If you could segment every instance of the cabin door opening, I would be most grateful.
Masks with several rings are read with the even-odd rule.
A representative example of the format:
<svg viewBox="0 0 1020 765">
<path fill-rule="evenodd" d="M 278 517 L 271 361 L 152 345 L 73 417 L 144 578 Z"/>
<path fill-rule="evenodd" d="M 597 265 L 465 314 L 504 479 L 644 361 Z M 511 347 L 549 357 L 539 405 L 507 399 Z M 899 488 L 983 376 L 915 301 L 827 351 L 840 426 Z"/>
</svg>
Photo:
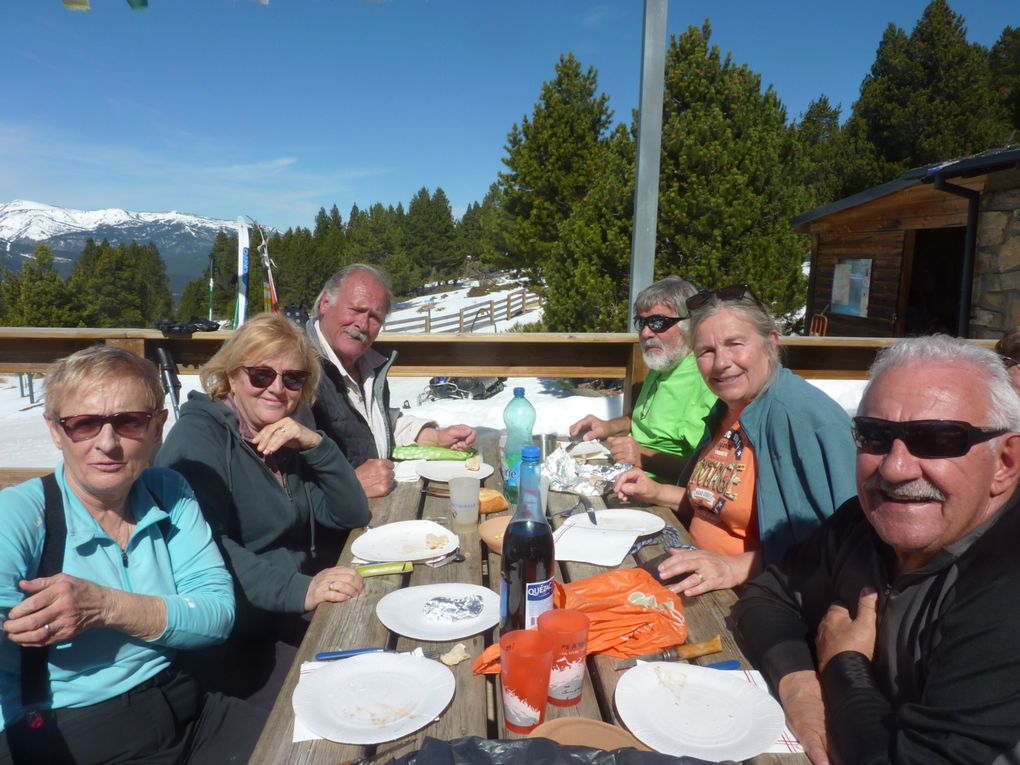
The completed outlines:
<svg viewBox="0 0 1020 765">
<path fill-rule="evenodd" d="M 910 285 L 906 311 L 905 335 L 912 336 L 942 332 L 956 337 L 959 333 L 960 292 L 963 281 L 963 265 L 966 228 L 962 227 L 917 230 L 910 274 Z"/>
</svg>

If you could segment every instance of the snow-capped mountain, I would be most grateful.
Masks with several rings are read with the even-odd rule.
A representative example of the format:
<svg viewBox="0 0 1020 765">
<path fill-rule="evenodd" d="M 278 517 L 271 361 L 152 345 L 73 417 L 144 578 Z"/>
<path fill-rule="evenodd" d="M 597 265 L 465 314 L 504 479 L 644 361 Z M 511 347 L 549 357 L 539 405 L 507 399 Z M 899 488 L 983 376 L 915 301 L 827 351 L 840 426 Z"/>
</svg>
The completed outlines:
<svg viewBox="0 0 1020 765">
<path fill-rule="evenodd" d="M 89 237 L 97 242 L 106 239 L 112 243 L 136 241 L 140 243 L 154 242 L 166 264 L 172 290 L 178 292 L 186 282 L 198 277 L 207 264 L 208 255 L 218 231 L 235 231 L 234 222 L 172 211 L 155 213 L 109 209 L 92 211 L 63 208 L 36 202 L 17 200 L 0 204 L 0 255 L 7 266 L 17 270 L 25 258 L 31 255 L 37 242 L 45 242 L 53 249 L 60 271 L 69 271 Z"/>
</svg>

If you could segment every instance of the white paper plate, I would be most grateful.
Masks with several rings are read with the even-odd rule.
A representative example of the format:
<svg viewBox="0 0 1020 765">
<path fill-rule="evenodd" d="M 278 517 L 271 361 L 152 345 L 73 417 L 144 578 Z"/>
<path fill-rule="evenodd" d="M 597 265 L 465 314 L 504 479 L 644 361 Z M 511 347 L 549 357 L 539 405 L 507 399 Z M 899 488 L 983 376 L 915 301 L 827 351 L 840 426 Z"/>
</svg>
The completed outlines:
<svg viewBox="0 0 1020 765">
<path fill-rule="evenodd" d="M 301 676 L 292 698 L 295 715 L 313 733 L 336 742 L 352 744 L 374 744 L 398 739 L 427 725 L 444 710 L 454 694 L 455 678 L 449 668 L 437 661 L 403 654 L 375 653 L 340 660 Z"/>
<path fill-rule="evenodd" d="M 601 566 L 614 567 L 620 564 L 638 537 L 636 532 L 601 530 L 596 526 L 592 526 L 585 517 L 585 524 L 575 523 L 573 517 L 554 532 L 554 544 L 556 561 L 573 561 L 589 563 Z"/>
<path fill-rule="evenodd" d="M 657 533 L 665 527 L 665 521 L 661 518 L 645 511 L 623 508 L 612 508 L 595 511 L 597 524 L 593 526 L 587 514 L 581 510 L 574 513 L 567 522 L 580 527 L 595 528 L 602 531 L 625 532 L 632 532 L 640 536 L 644 536 Z"/>
<path fill-rule="evenodd" d="M 473 471 L 467 470 L 463 461 L 441 460 L 429 460 L 421 463 L 416 467 L 418 475 L 431 481 L 446 482 L 455 477 L 473 477 L 483 480 L 491 475 L 494 471 L 494 467 L 486 463 L 481 464 L 479 470 Z"/>
<path fill-rule="evenodd" d="M 627 727 L 639 740 L 659 752 L 676 756 L 691 756 L 711 761 L 730 760 L 742 761 L 766 751 L 776 740 L 784 727 L 784 715 L 780 704 L 768 694 L 747 681 L 738 673 L 673 662 L 649 662 L 627 671 L 619 681 L 615 694 L 615 703 L 620 716 Z"/>
<path fill-rule="evenodd" d="M 376 562 L 427 560 L 453 552 L 459 545 L 459 538 L 451 530 L 432 521 L 424 520 L 410 520 L 386 524 L 369 530 L 355 540 L 351 547 L 352 554 L 362 560 Z M 430 534 L 448 539 L 446 544 L 440 547 L 429 549 L 426 536 Z"/>
<path fill-rule="evenodd" d="M 495 625 L 499 621 L 500 607 L 500 597 L 490 589 L 475 584 L 442 583 L 404 588 L 387 594 L 377 604 L 376 613 L 381 622 L 390 630 L 405 637 L 426 641 L 444 641 L 464 638 L 481 632 Z M 424 603 L 435 597 L 457 598 L 479 594 L 483 600 L 482 612 L 476 617 L 459 621 L 443 622 L 432 621 L 423 616 Z"/>
</svg>

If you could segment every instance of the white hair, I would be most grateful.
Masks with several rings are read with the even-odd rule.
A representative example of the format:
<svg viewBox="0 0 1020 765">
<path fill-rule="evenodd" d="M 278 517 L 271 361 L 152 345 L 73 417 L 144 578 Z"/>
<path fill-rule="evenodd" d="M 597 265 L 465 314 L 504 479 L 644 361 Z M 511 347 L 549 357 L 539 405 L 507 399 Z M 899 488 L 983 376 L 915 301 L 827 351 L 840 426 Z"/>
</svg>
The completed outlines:
<svg viewBox="0 0 1020 765">
<path fill-rule="evenodd" d="M 912 363 L 950 363 L 971 366 L 976 373 L 974 384 L 984 383 L 988 396 L 988 422 L 971 423 L 978 426 L 986 426 L 1020 432 L 1020 400 L 999 355 L 991 349 L 971 343 L 964 339 L 941 334 L 909 338 L 879 352 L 869 371 L 870 380 L 864 392 L 863 401 L 879 377 L 890 370 Z"/>
</svg>

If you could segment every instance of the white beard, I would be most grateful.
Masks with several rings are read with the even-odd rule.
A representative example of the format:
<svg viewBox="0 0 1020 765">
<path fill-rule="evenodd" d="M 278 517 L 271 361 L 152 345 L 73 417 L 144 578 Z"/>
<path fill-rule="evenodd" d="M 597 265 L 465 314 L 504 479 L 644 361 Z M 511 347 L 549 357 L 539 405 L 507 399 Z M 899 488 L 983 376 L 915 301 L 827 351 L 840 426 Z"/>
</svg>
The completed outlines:
<svg viewBox="0 0 1020 765">
<path fill-rule="evenodd" d="M 682 344 L 671 352 L 667 350 L 660 343 L 656 345 L 651 345 L 647 348 L 642 348 L 643 361 L 649 369 L 659 372 L 667 372 L 678 366 L 687 353 L 687 349 Z M 657 348 L 662 352 L 654 353 L 648 352 L 652 348 Z"/>
</svg>

